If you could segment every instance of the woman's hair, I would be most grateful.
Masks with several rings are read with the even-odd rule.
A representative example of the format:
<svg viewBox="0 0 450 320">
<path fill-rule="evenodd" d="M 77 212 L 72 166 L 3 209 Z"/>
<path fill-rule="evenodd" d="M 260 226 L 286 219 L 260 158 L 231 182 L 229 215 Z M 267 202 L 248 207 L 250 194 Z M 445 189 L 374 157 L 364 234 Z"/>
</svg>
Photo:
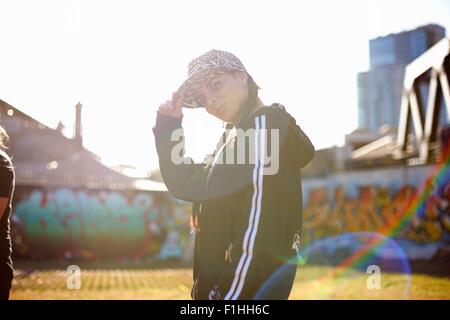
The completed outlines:
<svg viewBox="0 0 450 320">
<path fill-rule="evenodd" d="M 9 137 L 5 129 L 0 125 L 0 150 L 2 150 L 7 149 L 6 145 L 7 141 L 8 143 Z"/>
<path fill-rule="evenodd" d="M 251 109 L 256 103 L 258 99 L 258 91 L 260 88 L 249 74 L 246 75 L 248 75 L 247 82 L 247 98 L 242 107 L 240 108 L 239 113 L 240 123 L 244 121 L 249 117 L 251 110 Z M 233 126 L 229 123 L 227 123 L 225 128 L 230 128 Z"/>
<path fill-rule="evenodd" d="M 248 91 L 248 95 L 247 100 L 243 107 L 242 106 L 243 111 L 241 119 L 241 121 L 247 119 L 250 113 L 252 107 L 257 103 L 258 97 L 258 90 L 260 89 L 253 79 L 249 74 L 248 77 L 247 83 Z"/>
</svg>

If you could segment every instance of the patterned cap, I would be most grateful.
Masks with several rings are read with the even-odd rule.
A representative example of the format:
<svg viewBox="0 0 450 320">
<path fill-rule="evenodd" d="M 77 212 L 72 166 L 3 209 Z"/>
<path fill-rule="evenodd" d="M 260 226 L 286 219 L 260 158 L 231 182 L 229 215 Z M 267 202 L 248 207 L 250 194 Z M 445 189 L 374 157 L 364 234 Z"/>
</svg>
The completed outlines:
<svg viewBox="0 0 450 320">
<path fill-rule="evenodd" d="M 211 79 L 218 74 L 219 74 L 231 71 L 238 71 L 247 72 L 243 64 L 236 56 L 231 53 L 213 49 L 194 59 L 188 64 L 188 79 L 183 82 L 183 83 L 177 91 L 176 96 L 179 99 L 183 102 L 183 107 L 193 108 L 204 107 L 196 101 L 196 94 L 200 87 L 203 81 Z"/>
</svg>

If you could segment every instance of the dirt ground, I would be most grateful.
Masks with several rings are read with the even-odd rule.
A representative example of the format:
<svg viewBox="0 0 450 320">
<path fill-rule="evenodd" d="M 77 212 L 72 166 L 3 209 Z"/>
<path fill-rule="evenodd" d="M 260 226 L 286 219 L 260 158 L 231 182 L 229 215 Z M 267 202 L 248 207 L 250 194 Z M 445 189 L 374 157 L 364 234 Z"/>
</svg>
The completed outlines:
<svg viewBox="0 0 450 320">
<path fill-rule="evenodd" d="M 183 265 L 177 262 L 148 262 L 136 261 L 120 262 L 103 261 L 99 262 L 73 261 L 16 261 L 15 266 L 15 275 L 10 299 L 132 299 L 156 299 L 160 300 L 173 299 L 190 299 L 190 291 L 192 284 L 192 270 L 189 265 Z M 304 265 L 299 267 L 290 299 L 450 299 L 450 255 L 446 252 L 440 252 L 430 261 L 421 261 L 410 263 L 412 274 L 407 274 L 389 271 L 381 272 L 379 286 L 374 288 L 369 286 L 370 274 L 355 269 L 342 269 L 334 266 L 316 265 Z M 78 265 L 80 269 L 80 288 L 70 288 L 70 281 L 67 269 L 71 265 Z"/>
</svg>

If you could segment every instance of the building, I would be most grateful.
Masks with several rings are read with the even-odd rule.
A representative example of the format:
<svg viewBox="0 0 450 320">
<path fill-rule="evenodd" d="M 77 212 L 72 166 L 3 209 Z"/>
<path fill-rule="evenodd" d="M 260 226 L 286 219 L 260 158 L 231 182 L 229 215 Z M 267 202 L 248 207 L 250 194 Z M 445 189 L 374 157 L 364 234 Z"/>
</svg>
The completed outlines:
<svg viewBox="0 0 450 320">
<path fill-rule="evenodd" d="M 445 37 L 445 29 L 437 25 L 426 25 L 413 30 L 376 38 L 369 41 L 370 63 L 370 68 L 368 71 L 359 73 L 357 77 L 358 89 L 358 126 L 375 133 L 383 125 L 391 125 L 395 126 L 398 125 L 401 100 L 402 96 L 405 67 L 440 40 Z M 426 97 L 428 88 L 425 84 L 420 88 L 422 96 Z M 445 120 L 447 116 L 444 109 L 445 115 L 441 118 Z"/>
<path fill-rule="evenodd" d="M 56 129 L 50 128 L 5 102 L 0 99 L 0 123 L 6 130 L 11 138 L 8 152 L 13 159 L 16 173 L 16 186 L 60 188 L 58 187 L 115 190 L 167 191 L 164 185 L 151 180 L 133 178 L 116 171 L 106 166 L 100 161 L 100 157 L 84 148 L 82 143 L 81 104 L 77 104 L 75 108 L 75 133 L 72 139 L 63 135 L 62 130 L 64 126 L 60 123 Z"/>
<path fill-rule="evenodd" d="M 75 132 L 72 139 L 63 135 L 61 122 L 54 130 L 0 99 L 0 125 L 6 129 L 10 138 L 7 153 L 11 156 L 15 171 L 16 181 L 13 199 L 13 212 L 11 218 L 11 233 L 14 257 L 39 259 L 56 258 L 84 258 L 88 259 L 133 257 L 137 259 L 157 257 L 167 234 L 171 234 L 170 242 L 173 246 L 173 235 L 177 233 L 178 245 L 189 242 L 184 238 L 190 238 L 187 229 L 190 208 L 189 204 L 173 200 L 163 183 L 140 177 L 130 177 L 103 164 L 98 156 L 83 147 L 81 115 L 82 107 L 79 103 L 75 108 Z"/>
</svg>

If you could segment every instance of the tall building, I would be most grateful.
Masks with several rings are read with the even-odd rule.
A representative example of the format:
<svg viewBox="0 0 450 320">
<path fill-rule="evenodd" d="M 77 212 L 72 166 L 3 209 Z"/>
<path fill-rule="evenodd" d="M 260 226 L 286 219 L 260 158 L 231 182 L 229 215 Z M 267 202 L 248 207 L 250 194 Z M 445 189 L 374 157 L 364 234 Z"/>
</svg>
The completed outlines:
<svg viewBox="0 0 450 320">
<path fill-rule="evenodd" d="M 445 29 L 438 25 L 433 24 L 420 27 L 416 29 L 373 39 L 369 41 L 370 67 L 368 71 L 359 73 L 357 77 L 358 89 L 358 124 L 360 128 L 364 128 L 372 132 L 376 132 L 384 124 L 396 126 L 398 124 L 403 85 L 405 67 L 411 62 L 435 44 L 440 40 L 445 37 Z M 423 97 L 426 97 L 428 87 L 424 86 L 421 90 L 423 90 Z M 446 111 L 442 108 L 446 118 Z"/>
</svg>

